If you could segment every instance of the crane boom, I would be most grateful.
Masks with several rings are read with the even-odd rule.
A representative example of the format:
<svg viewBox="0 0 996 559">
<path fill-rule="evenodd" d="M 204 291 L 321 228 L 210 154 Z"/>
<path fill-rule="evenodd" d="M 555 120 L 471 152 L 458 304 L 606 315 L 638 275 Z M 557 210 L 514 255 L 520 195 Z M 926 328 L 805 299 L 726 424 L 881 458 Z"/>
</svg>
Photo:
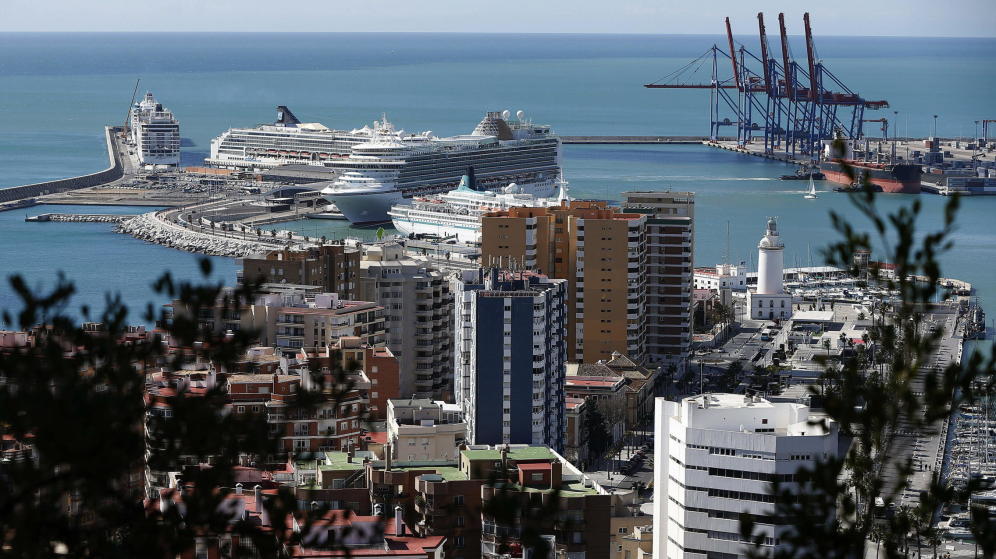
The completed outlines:
<svg viewBox="0 0 996 559">
<path fill-rule="evenodd" d="M 126 136 L 128 135 L 129 129 L 131 110 L 134 105 L 134 101 L 140 84 L 140 77 L 136 81 L 128 111 L 126 114 L 126 116 L 123 129 Z"/>
<path fill-rule="evenodd" d="M 768 46 L 762 12 L 758 12 L 757 17 L 758 17 L 760 40 L 761 55 L 763 66 L 763 72 L 765 88 L 769 93 L 772 91 L 771 73 L 768 50 Z"/>
<path fill-rule="evenodd" d="M 816 68 L 815 57 L 812 34 L 809 14 L 807 11 L 804 15 L 805 36 L 807 52 L 810 83 L 809 99 L 817 101 L 818 89 L 818 81 L 816 73 Z"/>
<path fill-rule="evenodd" d="M 739 90 L 741 87 L 740 78 L 736 59 L 736 55 L 730 21 L 728 16 L 725 20 L 731 59 L 735 85 Z"/>
<path fill-rule="evenodd" d="M 783 66 L 786 94 L 789 99 L 794 99 L 794 95 L 793 72 L 791 71 L 790 60 L 788 52 L 788 45 L 786 28 L 784 18 L 784 13 L 779 13 L 778 20 L 779 19 L 781 47 L 783 62 Z"/>
</svg>

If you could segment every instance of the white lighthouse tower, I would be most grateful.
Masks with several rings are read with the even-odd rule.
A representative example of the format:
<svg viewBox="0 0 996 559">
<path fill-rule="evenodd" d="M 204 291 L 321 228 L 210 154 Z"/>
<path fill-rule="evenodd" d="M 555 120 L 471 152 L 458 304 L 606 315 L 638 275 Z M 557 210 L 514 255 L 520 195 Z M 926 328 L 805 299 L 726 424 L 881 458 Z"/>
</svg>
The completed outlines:
<svg viewBox="0 0 996 559">
<path fill-rule="evenodd" d="M 756 290 L 748 292 L 748 301 L 750 308 L 750 316 L 755 319 L 764 319 L 771 320 L 788 318 L 792 315 L 791 295 L 786 294 L 783 289 L 784 257 L 784 245 L 779 236 L 775 218 L 768 218 L 766 230 L 758 245 L 758 280 Z"/>
<path fill-rule="evenodd" d="M 783 290 L 783 258 L 784 246 L 778 234 L 775 218 L 769 218 L 765 234 L 759 243 L 757 294 L 781 294 Z"/>
</svg>

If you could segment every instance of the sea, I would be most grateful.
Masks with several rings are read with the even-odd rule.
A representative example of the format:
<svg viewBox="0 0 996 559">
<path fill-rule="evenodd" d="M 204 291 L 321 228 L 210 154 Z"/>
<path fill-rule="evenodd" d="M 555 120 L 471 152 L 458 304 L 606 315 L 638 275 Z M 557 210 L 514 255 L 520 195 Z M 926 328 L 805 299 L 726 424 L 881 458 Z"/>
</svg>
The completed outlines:
<svg viewBox="0 0 996 559">
<path fill-rule="evenodd" d="M 180 118 L 184 164 L 197 165 L 209 152 L 210 140 L 228 128 L 273 121 L 276 105 L 288 105 L 302 121 L 317 121 L 333 128 L 355 128 L 386 115 L 399 128 L 445 135 L 470 132 L 487 110 L 517 110 L 565 135 L 707 135 L 710 92 L 703 90 L 666 90 L 642 88 L 688 65 L 682 83 L 708 83 L 712 59 L 700 57 L 726 37 L 701 35 L 449 34 L 373 33 L 0 33 L 0 188 L 96 171 L 106 164 L 102 127 L 123 122 L 138 79 L 138 95 L 149 89 Z M 863 230 L 868 228 L 847 197 L 820 183 L 818 200 L 803 199 L 805 184 L 776 180 L 795 169 L 785 164 L 702 146 L 565 145 L 561 162 L 573 197 L 615 200 L 626 190 L 668 189 L 695 192 L 695 257 L 698 267 L 725 261 L 756 263 L 756 246 L 768 217 L 777 217 L 786 247 L 786 266 L 822 265 L 824 247 L 840 238 L 831 225 L 830 212 L 838 212 Z M 888 117 L 891 133 L 909 136 L 937 135 L 972 137 L 978 120 L 991 116 L 996 80 L 996 39 L 849 37 L 816 37 L 817 55 L 842 84 L 866 98 L 889 101 L 889 109 L 866 112 L 866 118 Z M 67 312 L 102 308 L 108 294 L 122 296 L 137 323 L 146 305 L 166 302 L 150 285 L 167 270 L 177 279 L 199 279 L 198 256 L 141 242 L 115 232 L 109 224 L 25 223 L 25 214 L 55 211 L 90 213 L 136 213 L 143 208 L 101 207 L 48 207 L 0 213 L 0 309 L 16 310 L 20 301 L 4 278 L 19 273 L 33 286 L 51 289 L 61 272 L 78 288 Z M 996 317 L 996 197 L 963 198 L 951 250 L 942 257 L 944 275 L 973 282 L 980 301 Z M 921 232 L 941 227 L 945 197 L 892 195 L 879 198 L 882 211 L 894 211 L 917 200 L 922 204 Z M 305 220 L 272 226 L 326 237 L 372 237 L 376 232 L 339 222 Z M 236 261 L 213 257 L 211 281 L 233 283 Z M 804 57 L 802 38 L 790 37 L 791 51 Z M 757 52 L 755 37 L 737 36 L 736 41 Z"/>
</svg>

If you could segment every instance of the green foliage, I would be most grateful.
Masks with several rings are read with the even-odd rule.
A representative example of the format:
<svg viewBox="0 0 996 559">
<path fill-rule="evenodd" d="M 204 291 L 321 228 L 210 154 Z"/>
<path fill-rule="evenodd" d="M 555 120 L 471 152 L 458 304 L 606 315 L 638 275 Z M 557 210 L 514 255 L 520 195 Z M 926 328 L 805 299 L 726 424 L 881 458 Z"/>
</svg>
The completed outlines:
<svg viewBox="0 0 996 559">
<path fill-rule="evenodd" d="M 263 529 L 248 520 L 236 519 L 222 506 L 234 487 L 233 470 L 242 456 L 257 456 L 262 462 L 279 455 L 276 438 L 269 433 L 265 414 L 231 414 L 221 385 L 194 396 L 181 390 L 170 402 L 170 418 L 147 413 L 146 375 L 153 371 L 178 371 L 194 361 L 229 370 L 255 339 L 252 331 L 218 335 L 199 327 L 196 317 L 201 309 L 213 308 L 220 299 L 225 311 L 237 313 L 256 292 L 257 285 L 246 285 L 227 293 L 220 284 L 175 283 L 167 273 L 153 285 L 158 293 L 181 300 L 191 312 L 171 317 L 149 305 L 144 319 L 158 322 L 174 344 L 189 350 L 169 353 L 161 334 L 126 343 L 119 342 L 127 332 L 128 310 L 117 297 L 109 297 L 105 311 L 97 317 L 103 329 L 84 329 L 64 314 L 75 288 L 62 277 L 51 292 L 35 295 L 20 276 L 11 277 L 10 284 L 23 303 L 19 313 L 3 312 L 4 325 L 26 330 L 43 323 L 32 346 L 0 352 L 0 435 L 32 446 L 33 458 L 0 463 L 0 557 L 39 557 L 57 554 L 63 557 L 170 557 L 192 550 L 195 534 L 231 532 L 251 541 L 262 557 L 280 557 L 301 535 L 284 529 L 290 514 L 298 514 L 306 527 L 328 511 L 298 511 L 291 490 L 282 488 L 265 504 L 274 529 Z M 305 412 L 321 400 L 337 401 L 352 387 L 343 385 L 344 371 L 337 369 L 330 378 L 311 370 L 316 392 L 300 391 L 288 410 Z M 161 508 L 155 495 L 147 495 L 143 484 L 146 465 L 155 470 L 183 472 L 182 508 L 168 498 Z M 205 278 L 210 272 L 210 261 L 201 261 Z M 90 320 L 89 308 L 82 312 Z"/>
<path fill-rule="evenodd" d="M 596 398 L 589 398 L 586 402 L 587 411 L 581 426 L 581 438 L 588 441 L 589 456 L 597 458 L 601 458 L 612 444 L 611 435 L 604 415 L 601 411 Z"/>
<path fill-rule="evenodd" d="M 903 557 L 913 545 L 937 540 L 932 520 L 941 503 L 962 500 L 967 496 L 942 485 L 936 475 L 915 509 L 898 507 L 900 498 L 911 484 L 914 463 L 897 451 L 896 426 L 928 433 L 936 432 L 954 409 L 993 389 L 996 370 L 992 356 L 987 361 L 977 352 L 961 363 L 938 369 L 927 366 L 940 343 L 943 332 L 923 329 L 924 313 L 939 295 L 940 256 L 952 247 L 951 234 L 955 226 L 959 199 L 952 196 L 945 206 L 943 228 L 922 234 L 915 229 L 922 205 L 918 199 L 890 214 L 880 213 L 873 188 L 868 182 L 851 199 L 863 217 L 870 222 L 870 233 L 831 211 L 831 220 L 842 238 L 825 251 L 830 264 L 850 269 L 857 276 L 854 256 L 857 250 L 871 250 L 874 236 L 896 268 L 894 276 L 887 276 L 873 266 L 869 280 L 899 295 L 887 320 L 877 313 L 869 338 L 878 353 L 877 359 L 847 359 L 825 379 L 824 409 L 853 443 L 845 458 L 827 458 L 799 472 L 800 492 L 774 486 L 776 516 L 792 520 L 793 531 L 780 537 L 786 547 L 773 555 L 777 557 L 851 558 L 864 556 L 865 548 L 873 543 L 886 557 Z M 976 536 L 982 556 L 996 556 L 996 524 L 987 509 L 977 508 L 972 510 L 972 531 Z M 741 518 L 741 534 L 760 544 L 749 515 Z M 878 519 L 874 504 L 879 497 L 893 513 Z M 759 545 L 753 549 L 758 558 L 772 555 Z M 965 492 L 978 488 L 971 483 Z M 868 365 L 880 365 L 870 371 Z"/>
</svg>

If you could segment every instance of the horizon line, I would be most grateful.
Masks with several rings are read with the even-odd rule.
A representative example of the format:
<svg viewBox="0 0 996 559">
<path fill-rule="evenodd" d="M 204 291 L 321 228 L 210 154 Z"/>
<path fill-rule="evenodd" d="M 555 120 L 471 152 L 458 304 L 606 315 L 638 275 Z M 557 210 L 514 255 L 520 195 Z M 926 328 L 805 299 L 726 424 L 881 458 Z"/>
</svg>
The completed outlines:
<svg viewBox="0 0 996 559">
<path fill-rule="evenodd" d="M 659 36 L 708 37 L 715 36 L 724 37 L 725 33 L 677 33 L 582 31 L 543 32 L 529 31 L 406 31 L 399 30 L 389 31 L 373 31 L 369 30 L 353 31 L 322 31 L 312 30 L 300 31 L 220 30 L 167 30 L 145 31 L 110 30 L 8 30 L 0 29 L 0 34 L 121 34 L 136 35 L 169 34 L 292 34 L 296 35 L 311 34 L 410 34 L 433 35 L 531 35 L 542 36 L 575 35 L 634 36 L 655 37 Z M 914 35 L 856 35 L 822 34 L 819 37 L 834 38 L 865 38 L 896 39 L 900 38 L 986 40 L 996 40 L 996 34 L 989 36 Z M 734 36 L 752 36 L 752 34 L 734 33 Z M 805 35 L 789 33 L 789 37 L 802 37 Z"/>
</svg>

